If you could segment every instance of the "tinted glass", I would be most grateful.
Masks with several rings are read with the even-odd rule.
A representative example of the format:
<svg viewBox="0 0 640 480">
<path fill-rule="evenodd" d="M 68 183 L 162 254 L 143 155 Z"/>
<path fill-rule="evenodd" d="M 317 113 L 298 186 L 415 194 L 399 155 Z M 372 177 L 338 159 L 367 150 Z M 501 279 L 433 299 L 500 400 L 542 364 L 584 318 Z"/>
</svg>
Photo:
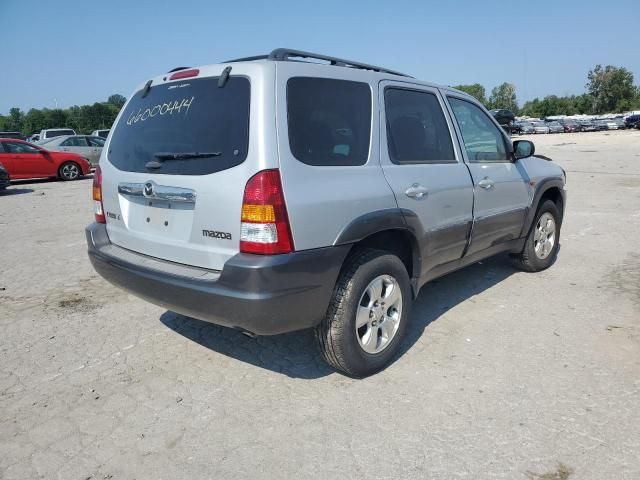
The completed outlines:
<svg viewBox="0 0 640 480">
<path fill-rule="evenodd" d="M 46 138 L 52 138 L 60 136 L 73 135 L 75 134 L 73 130 L 50 130 L 46 132 Z"/>
<path fill-rule="evenodd" d="M 248 152 L 249 134 L 250 83 L 246 77 L 231 76 L 223 88 L 217 88 L 218 77 L 193 79 L 152 86 L 146 97 L 142 98 L 142 91 L 137 92 L 126 107 L 114 131 L 110 144 L 108 159 L 117 169 L 133 172 L 152 172 L 156 174 L 204 175 L 230 168 L 243 162 Z M 161 168 L 149 170 L 144 165 L 156 159 L 156 153 L 220 153 L 211 157 L 161 161 Z"/>
<path fill-rule="evenodd" d="M 23 137 L 22 136 L 21 132 L 0 132 L 0 138 L 17 138 L 21 139 Z"/>
<path fill-rule="evenodd" d="M 482 109 L 470 102 L 449 96 L 449 101 L 453 111 L 454 116 L 462 134 L 464 145 L 469 161 L 473 162 L 494 161 L 507 161 L 508 157 L 506 151 L 504 138 L 502 133 L 498 128 L 490 119 Z"/>
<path fill-rule="evenodd" d="M 442 109 L 436 96 L 432 93 L 394 88 L 386 88 L 385 93 L 385 108 L 387 135 L 389 156 L 394 163 L 456 163 L 455 156 L 450 134 Z"/>
<path fill-rule="evenodd" d="M 371 117 L 371 91 L 368 84 L 357 82 L 329 79 L 297 77 L 289 79 L 287 86 L 288 131 L 291 152 L 297 159 L 309 165 L 328 166 L 362 165 L 367 162 L 370 139 Z"/>
<path fill-rule="evenodd" d="M 70 137 L 62 142 L 60 146 L 75 147 L 86 147 L 88 146 L 87 141 L 85 137 Z"/>
<path fill-rule="evenodd" d="M 105 142 L 104 138 L 98 137 L 85 137 L 91 147 L 103 147 Z"/>
<path fill-rule="evenodd" d="M 11 142 L 3 142 L 5 149 L 8 153 L 20 154 L 24 154 L 39 153 L 40 151 L 36 148 L 30 145 L 25 143 Z"/>
</svg>

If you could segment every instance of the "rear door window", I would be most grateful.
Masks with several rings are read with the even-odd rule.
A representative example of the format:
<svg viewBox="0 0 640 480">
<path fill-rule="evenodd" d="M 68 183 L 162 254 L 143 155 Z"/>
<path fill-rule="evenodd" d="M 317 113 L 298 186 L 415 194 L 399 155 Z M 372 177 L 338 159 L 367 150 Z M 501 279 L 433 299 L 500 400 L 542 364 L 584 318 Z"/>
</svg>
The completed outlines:
<svg viewBox="0 0 640 480">
<path fill-rule="evenodd" d="M 86 137 L 87 140 L 91 147 L 103 147 L 105 142 L 104 138 L 98 137 Z"/>
<path fill-rule="evenodd" d="M 61 146 L 70 147 L 87 147 L 87 142 L 85 137 L 72 137 L 67 139 L 62 142 Z"/>
<path fill-rule="evenodd" d="M 231 76 L 222 88 L 217 87 L 218 77 L 191 79 L 153 86 L 143 99 L 143 90 L 136 93 L 127 105 L 114 130 L 109 147 L 108 160 L 118 169 L 130 172 L 145 172 L 157 174 L 204 175 L 237 166 L 244 161 L 248 153 L 249 137 L 250 83 L 246 77 Z M 176 160 L 166 160 L 167 154 L 188 154 L 200 154 L 195 158 L 183 158 Z M 159 163 L 161 167 L 150 169 L 145 166 L 152 161 Z"/>
<path fill-rule="evenodd" d="M 389 155 L 392 162 L 399 164 L 410 163 L 456 163 L 451 135 L 442 109 L 435 94 L 427 92 L 397 88 L 386 88 L 385 93 L 385 112 Z"/>
<path fill-rule="evenodd" d="M 371 89 L 367 83 L 332 79 L 301 77 L 290 78 L 287 84 L 287 103 L 289 142 L 292 154 L 300 161 L 308 165 L 323 166 L 364 165 L 368 158 L 371 128 Z"/>
</svg>

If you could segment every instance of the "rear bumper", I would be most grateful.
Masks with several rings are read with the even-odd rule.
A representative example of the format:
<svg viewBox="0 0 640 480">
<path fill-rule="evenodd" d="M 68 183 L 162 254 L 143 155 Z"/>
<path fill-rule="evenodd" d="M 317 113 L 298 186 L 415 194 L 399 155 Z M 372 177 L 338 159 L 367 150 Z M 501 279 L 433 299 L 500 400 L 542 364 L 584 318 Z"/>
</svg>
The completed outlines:
<svg viewBox="0 0 640 480">
<path fill-rule="evenodd" d="M 144 299 L 169 310 L 195 318 L 261 335 L 278 334 L 316 326 L 325 315 L 340 269 L 349 249 L 347 245 L 269 256 L 238 254 L 227 261 L 222 271 L 216 271 L 187 266 L 143 255 L 111 244 L 104 224 L 93 223 L 86 228 L 89 257 L 96 271 L 108 281 Z"/>
</svg>

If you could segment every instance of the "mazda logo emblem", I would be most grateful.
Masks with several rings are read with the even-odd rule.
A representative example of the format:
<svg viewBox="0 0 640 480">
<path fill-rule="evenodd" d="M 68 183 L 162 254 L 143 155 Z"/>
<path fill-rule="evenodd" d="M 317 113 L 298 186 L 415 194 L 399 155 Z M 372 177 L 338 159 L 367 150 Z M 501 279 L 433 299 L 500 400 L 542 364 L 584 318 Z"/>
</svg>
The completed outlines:
<svg viewBox="0 0 640 480">
<path fill-rule="evenodd" d="M 144 186 L 144 194 L 146 197 L 150 197 L 153 196 L 154 192 L 153 184 L 151 182 L 147 182 Z"/>
</svg>

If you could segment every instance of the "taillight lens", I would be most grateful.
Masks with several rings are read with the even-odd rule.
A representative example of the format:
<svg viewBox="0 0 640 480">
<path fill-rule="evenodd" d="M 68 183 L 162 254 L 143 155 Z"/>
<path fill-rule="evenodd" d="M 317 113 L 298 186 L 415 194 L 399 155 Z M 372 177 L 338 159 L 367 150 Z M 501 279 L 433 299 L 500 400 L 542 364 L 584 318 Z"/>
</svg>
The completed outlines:
<svg viewBox="0 0 640 480">
<path fill-rule="evenodd" d="M 294 250 L 293 242 L 283 192 L 279 171 L 274 169 L 261 171 L 251 178 L 246 185 L 243 200 L 241 220 L 240 251 L 244 253 L 262 254 L 264 255 L 290 253 Z"/>
<path fill-rule="evenodd" d="M 169 80 L 173 80 L 192 77 L 200 75 L 199 74 L 199 69 L 185 69 L 187 70 L 176 71 L 178 72 L 174 73 L 170 76 Z"/>
<path fill-rule="evenodd" d="M 102 200 L 102 175 L 101 170 L 99 166 L 97 166 L 94 173 L 93 181 L 92 194 L 94 203 L 94 207 L 95 221 L 98 223 L 106 223 L 106 218 L 105 218 Z"/>
</svg>

